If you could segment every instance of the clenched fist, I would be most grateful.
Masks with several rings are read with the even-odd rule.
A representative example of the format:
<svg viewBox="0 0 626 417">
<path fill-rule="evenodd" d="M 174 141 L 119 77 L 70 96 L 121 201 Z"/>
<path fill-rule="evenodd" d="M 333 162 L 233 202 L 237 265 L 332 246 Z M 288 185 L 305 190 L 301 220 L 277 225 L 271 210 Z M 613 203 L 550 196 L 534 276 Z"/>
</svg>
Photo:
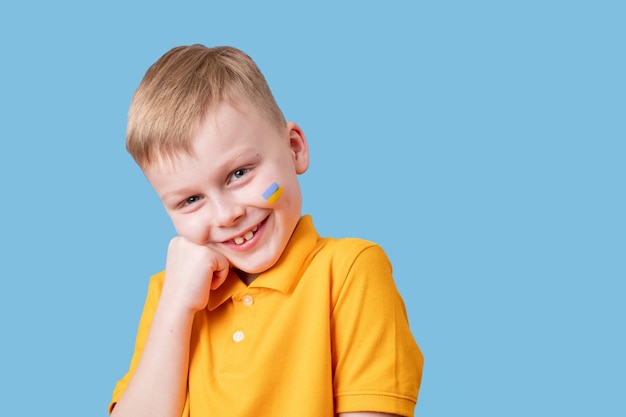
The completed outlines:
<svg viewBox="0 0 626 417">
<path fill-rule="evenodd" d="M 205 308 L 208 303 L 210 291 L 218 288 L 225 280 L 228 274 L 230 266 L 229 262 L 224 256 L 205 246 L 195 244 L 182 237 L 175 237 L 170 242 L 167 255 L 165 278 L 162 297 L 166 297 L 177 306 L 184 309 L 188 309 L 195 312 Z"/>
</svg>

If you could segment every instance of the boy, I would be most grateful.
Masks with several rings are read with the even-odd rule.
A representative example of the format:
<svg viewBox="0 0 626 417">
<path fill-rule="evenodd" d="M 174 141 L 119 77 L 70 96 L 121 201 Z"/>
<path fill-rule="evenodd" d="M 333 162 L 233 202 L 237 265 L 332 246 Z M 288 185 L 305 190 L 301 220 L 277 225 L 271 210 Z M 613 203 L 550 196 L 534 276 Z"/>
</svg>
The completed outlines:
<svg viewBox="0 0 626 417">
<path fill-rule="evenodd" d="M 390 264 L 381 248 L 364 240 L 319 238 L 310 217 L 301 215 L 302 199 L 297 176 L 307 170 L 309 162 L 308 145 L 301 128 L 293 122 L 286 122 L 257 66 L 245 53 L 230 47 L 206 48 L 202 44 L 171 49 L 148 70 L 133 97 L 129 114 L 126 146 L 163 202 L 178 234 L 169 244 L 165 271 L 152 276 L 138 331 L 135 350 L 128 373 L 116 384 L 109 410 L 114 417 L 167 416 L 215 417 L 220 416 L 412 416 L 421 380 L 423 357 L 411 334 L 402 300 L 393 282 Z"/>
</svg>

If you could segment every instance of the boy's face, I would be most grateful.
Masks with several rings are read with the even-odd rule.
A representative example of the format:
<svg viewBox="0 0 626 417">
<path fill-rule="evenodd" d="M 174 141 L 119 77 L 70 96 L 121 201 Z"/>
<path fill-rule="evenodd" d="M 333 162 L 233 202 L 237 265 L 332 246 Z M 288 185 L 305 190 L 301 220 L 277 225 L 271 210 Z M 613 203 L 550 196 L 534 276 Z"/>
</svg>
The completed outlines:
<svg viewBox="0 0 626 417">
<path fill-rule="evenodd" d="M 301 215 L 302 198 L 297 176 L 308 169 L 308 148 L 304 134 L 295 123 L 287 123 L 281 131 L 264 119 L 255 108 L 244 100 L 239 100 L 234 107 L 223 102 L 212 110 L 201 124 L 193 140 L 193 156 L 181 153 L 171 160 L 162 159 L 145 168 L 143 172 L 160 197 L 179 235 L 194 243 L 207 246 L 225 256 L 234 267 L 250 275 L 258 274 L 273 266 L 282 254 Z M 274 202 L 268 201 L 263 194 L 275 182 L 283 189 L 282 195 Z"/>
</svg>

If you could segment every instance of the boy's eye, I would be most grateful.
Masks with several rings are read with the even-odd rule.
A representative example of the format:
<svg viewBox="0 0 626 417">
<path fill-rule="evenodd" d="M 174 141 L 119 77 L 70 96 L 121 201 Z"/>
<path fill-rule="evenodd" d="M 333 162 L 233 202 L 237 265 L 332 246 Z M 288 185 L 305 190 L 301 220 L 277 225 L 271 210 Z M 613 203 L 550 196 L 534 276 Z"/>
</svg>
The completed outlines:
<svg viewBox="0 0 626 417">
<path fill-rule="evenodd" d="M 193 204 L 200 200 L 200 197 L 198 196 L 192 196 L 183 201 L 183 206 L 185 206 Z"/>
<path fill-rule="evenodd" d="M 242 168 L 235 170 L 231 175 L 231 180 L 237 180 L 249 172 L 249 169 L 247 168 Z"/>
</svg>

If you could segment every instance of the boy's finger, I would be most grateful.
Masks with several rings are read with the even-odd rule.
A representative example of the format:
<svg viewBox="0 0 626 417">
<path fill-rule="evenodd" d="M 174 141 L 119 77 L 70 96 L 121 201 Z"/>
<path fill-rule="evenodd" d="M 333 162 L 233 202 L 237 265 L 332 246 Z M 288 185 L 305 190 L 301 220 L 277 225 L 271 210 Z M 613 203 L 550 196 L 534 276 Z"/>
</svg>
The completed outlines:
<svg viewBox="0 0 626 417">
<path fill-rule="evenodd" d="M 223 284 L 227 277 L 230 269 L 230 265 L 228 261 L 225 257 L 219 256 L 217 259 L 217 264 L 212 276 L 211 287 L 210 285 L 212 291 L 218 288 Z"/>
</svg>

